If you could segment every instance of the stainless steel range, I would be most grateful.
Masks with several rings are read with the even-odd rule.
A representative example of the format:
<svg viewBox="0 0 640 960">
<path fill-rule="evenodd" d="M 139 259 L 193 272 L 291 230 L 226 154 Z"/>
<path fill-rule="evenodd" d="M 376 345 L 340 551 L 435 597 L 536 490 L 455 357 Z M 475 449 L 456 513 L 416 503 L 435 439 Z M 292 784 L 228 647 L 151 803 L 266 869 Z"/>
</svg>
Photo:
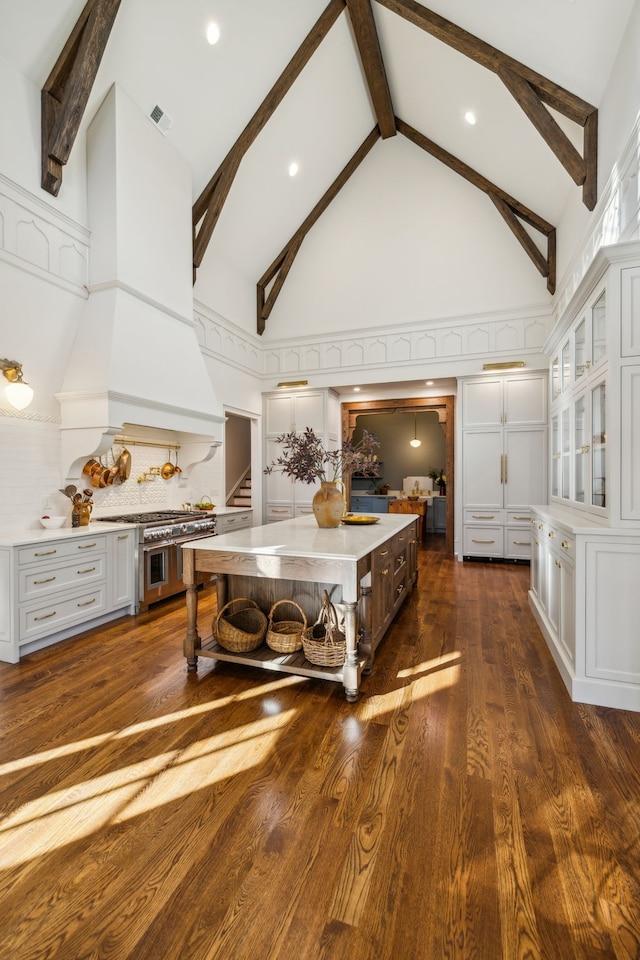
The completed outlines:
<svg viewBox="0 0 640 960">
<path fill-rule="evenodd" d="M 185 587 L 182 580 L 182 556 L 181 545 L 185 542 L 215 534 L 215 516 L 206 513 L 196 514 L 179 510 L 165 510 L 154 512 L 147 512 L 92 518 L 98 521 L 135 523 L 138 527 L 138 583 L 136 611 L 145 612 L 151 604 L 184 591 Z"/>
</svg>

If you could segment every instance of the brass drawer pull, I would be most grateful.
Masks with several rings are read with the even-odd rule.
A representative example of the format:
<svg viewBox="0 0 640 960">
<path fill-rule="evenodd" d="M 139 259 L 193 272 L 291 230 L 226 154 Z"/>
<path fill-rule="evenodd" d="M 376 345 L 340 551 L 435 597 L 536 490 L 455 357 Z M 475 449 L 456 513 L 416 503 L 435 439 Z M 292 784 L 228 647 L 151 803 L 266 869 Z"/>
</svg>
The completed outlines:
<svg viewBox="0 0 640 960">
<path fill-rule="evenodd" d="M 80 544 L 78 545 L 78 549 L 83 550 L 87 549 L 91 549 L 97 546 L 97 542 L 94 542 L 90 544 Z"/>
<path fill-rule="evenodd" d="M 91 568 L 87 568 L 83 570 L 78 570 L 77 573 L 79 575 L 87 574 L 95 571 L 96 567 L 95 566 Z"/>
<path fill-rule="evenodd" d="M 55 616 L 57 611 L 53 611 L 52 613 L 45 615 L 37 617 L 34 617 L 34 622 L 35 622 L 48 619 Z"/>
<path fill-rule="evenodd" d="M 34 553 L 35 558 L 36 557 L 42 557 L 56 554 L 57 550 L 56 549 L 44 552 L 38 552 Z"/>
<path fill-rule="evenodd" d="M 556 535 L 554 531 L 549 531 L 548 536 L 550 538 L 555 538 Z"/>
<path fill-rule="evenodd" d="M 516 516 L 515 515 L 514 520 L 519 521 L 529 521 L 531 518 L 528 516 Z"/>
<path fill-rule="evenodd" d="M 34 580 L 33 583 L 35 585 L 40 585 L 48 582 L 52 582 L 56 579 L 55 575 L 54 577 L 50 577 L 43 580 Z"/>
<path fill-rule="evenodd" d="M 568 541 L 564 540 L 561 542 L 561 546 L 566 549 L 570 549 L 570 544 Z"/>
<path fill-rule="evenodd" d="M 472 543 L 485 544 L 490 544 L 495 543 L 495 540 L 491 539 L 472 539 Z"/>
<path fill-rule="evenodd" d="M 387 550 L 379 552 L 379 556 L 383 557 L 387 555 L 388 555 L 389 551 Z"/>
<path fill-rule="evenodd" d="M 495 518 L 495 515 L 472 515 L 473 520 L 474 519 L 480 519 L 484 520 L 493 519 Z"/>
<path fill-rule="evenodd" d="M 88 606 L 94 604 L 96 601 L 95 597 L 90 600 L 82 603 L 78 603 L 77 606 L 79 608 Z"/>
<path fill-rule="evenodd" d="M 385 569 L 381 571 L 381 575 L 385 576 L 388 575 L 390 569 L 386 568 Z"/>
<path fill-rule="evenodd" d="M 531 541 L 514 541 L 514 545 L 530 546 L 531 545 Z"/>
<path fill-rule="evenodd" d="M 121 534 L 123 535 L 118 535 L 117 539 L 120 540 L 125 540 L 129 538 L 129 535 L 127 534 Z"/>
</svg>

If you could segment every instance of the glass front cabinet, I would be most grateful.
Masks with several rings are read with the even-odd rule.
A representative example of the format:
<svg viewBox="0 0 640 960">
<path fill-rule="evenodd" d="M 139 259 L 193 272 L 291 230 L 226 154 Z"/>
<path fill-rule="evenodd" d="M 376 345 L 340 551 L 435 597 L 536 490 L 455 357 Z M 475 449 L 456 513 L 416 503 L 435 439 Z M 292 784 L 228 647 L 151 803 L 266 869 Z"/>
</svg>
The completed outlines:
<svg viewBox="0 0 640 960">
<path fill-rule="evenodd" d="M 551 419 L 550 491 L 552 499 L 606 516 L 606 432 L 605 428 L 607 361 L 606 324 L 607 290 L 603 285 L 596 289 L 558 344 L 551 360 L 550 372 L 552 412 Z"/>
</svg>

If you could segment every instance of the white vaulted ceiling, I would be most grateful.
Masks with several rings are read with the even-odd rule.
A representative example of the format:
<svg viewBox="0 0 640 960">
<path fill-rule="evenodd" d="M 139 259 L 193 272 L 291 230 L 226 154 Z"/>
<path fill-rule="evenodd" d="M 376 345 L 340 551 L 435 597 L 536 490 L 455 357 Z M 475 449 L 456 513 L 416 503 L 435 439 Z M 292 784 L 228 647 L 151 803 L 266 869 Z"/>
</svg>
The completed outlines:
<svg viewBox="0 0 640 960">
<path fill-rule="evenodd" d="M 378 143 L 307 237 L 269 320 L 266 334 L 284 337 L 303 298 L 311 321 L 332 309 L 337 329 L 472 313 L 479 283 L 483 289 L 483 309 L 503 310 L 518 304 L 550 301 L 544 282 L 485 196 L 399 134 Z M 147 114 L 156 103 L 173 119 L 168 137 L 191 165 L 195 201 L 327 4 L 321 0 L 123 0 L 82 123 L 87 124 L 115 80 Z M 221 312 L 255 330 L 255 284 L 373 128 L 375 119 L 348 16 L 344 11 L 243 160 L 198 274 L 198 285 Z M 373 9 L 395 114 L 556 226 L 571 193 L 581 193 L 497 77 L 374 1 Z M 635 0 L 432 0 L 424 5 L 598 107 Z M 82 9 L 85 0 L 1 0 L 0 54 L 41 88 Z M 448 265 L 454 260 L 465 265 L 463 281 L 452 290 Z M 213 47 L 206 42 L 205 29 L 212 19 L 220 25 L 222 39 Z M 232 290 L 229 271 L 247 282 L 246 302 Z M 561 118 L 563 128 L 581 149 L 582 131 Z M 469 108 L 477 114 L 476 126 L 469 126 L 462 117 Z M 301 166 L 298 176 L 290 179 L 287 169 L 293 159 Z"/>
</svg>

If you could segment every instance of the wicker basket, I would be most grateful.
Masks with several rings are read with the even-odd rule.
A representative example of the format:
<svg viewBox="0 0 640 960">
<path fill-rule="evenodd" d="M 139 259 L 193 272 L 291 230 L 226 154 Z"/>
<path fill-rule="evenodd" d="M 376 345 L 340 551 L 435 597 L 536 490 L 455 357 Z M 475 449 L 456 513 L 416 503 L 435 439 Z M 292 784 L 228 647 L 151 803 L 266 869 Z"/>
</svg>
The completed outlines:
<svg viewBox="0 0 640 960">
<path fill-rule="evenodd" d="M 329 597 L 328 593 L 324 590 L 324 602 L 316 623 L 303 632 L 303 645 L 305 657 L 314 665 L 323 666 L 339 666 L 344 663 L 346 655 L 346 636 L 339 628 L 337 612 Z"/>
<path fill-rule="evenodd" d="M 231 652 L 247 652 L 256 648 L 263 642 L 267 628 L 267 617 L 253 600 L 246 598 L 237 598 L 224 605 L 213 621 L 213 633 L 216 640 L 222 647 Z"/>
<path fill-rule="evenodd" d="M 302 634 L 307 628 L 307 618 L 300 606 L 293 600 L 284 599 L 275 602 L 271 608 L 269 615 L 269 620 L 266 638 L 267 645 L 276 652 L 287 654 L 301 650 L 303 645 Z M 274 614 L 278 606 L 284 604 L 295 607 L 302 618 L 302 622 L 298 620 L 286 620 L 274 621 Z"/>
</svg>

